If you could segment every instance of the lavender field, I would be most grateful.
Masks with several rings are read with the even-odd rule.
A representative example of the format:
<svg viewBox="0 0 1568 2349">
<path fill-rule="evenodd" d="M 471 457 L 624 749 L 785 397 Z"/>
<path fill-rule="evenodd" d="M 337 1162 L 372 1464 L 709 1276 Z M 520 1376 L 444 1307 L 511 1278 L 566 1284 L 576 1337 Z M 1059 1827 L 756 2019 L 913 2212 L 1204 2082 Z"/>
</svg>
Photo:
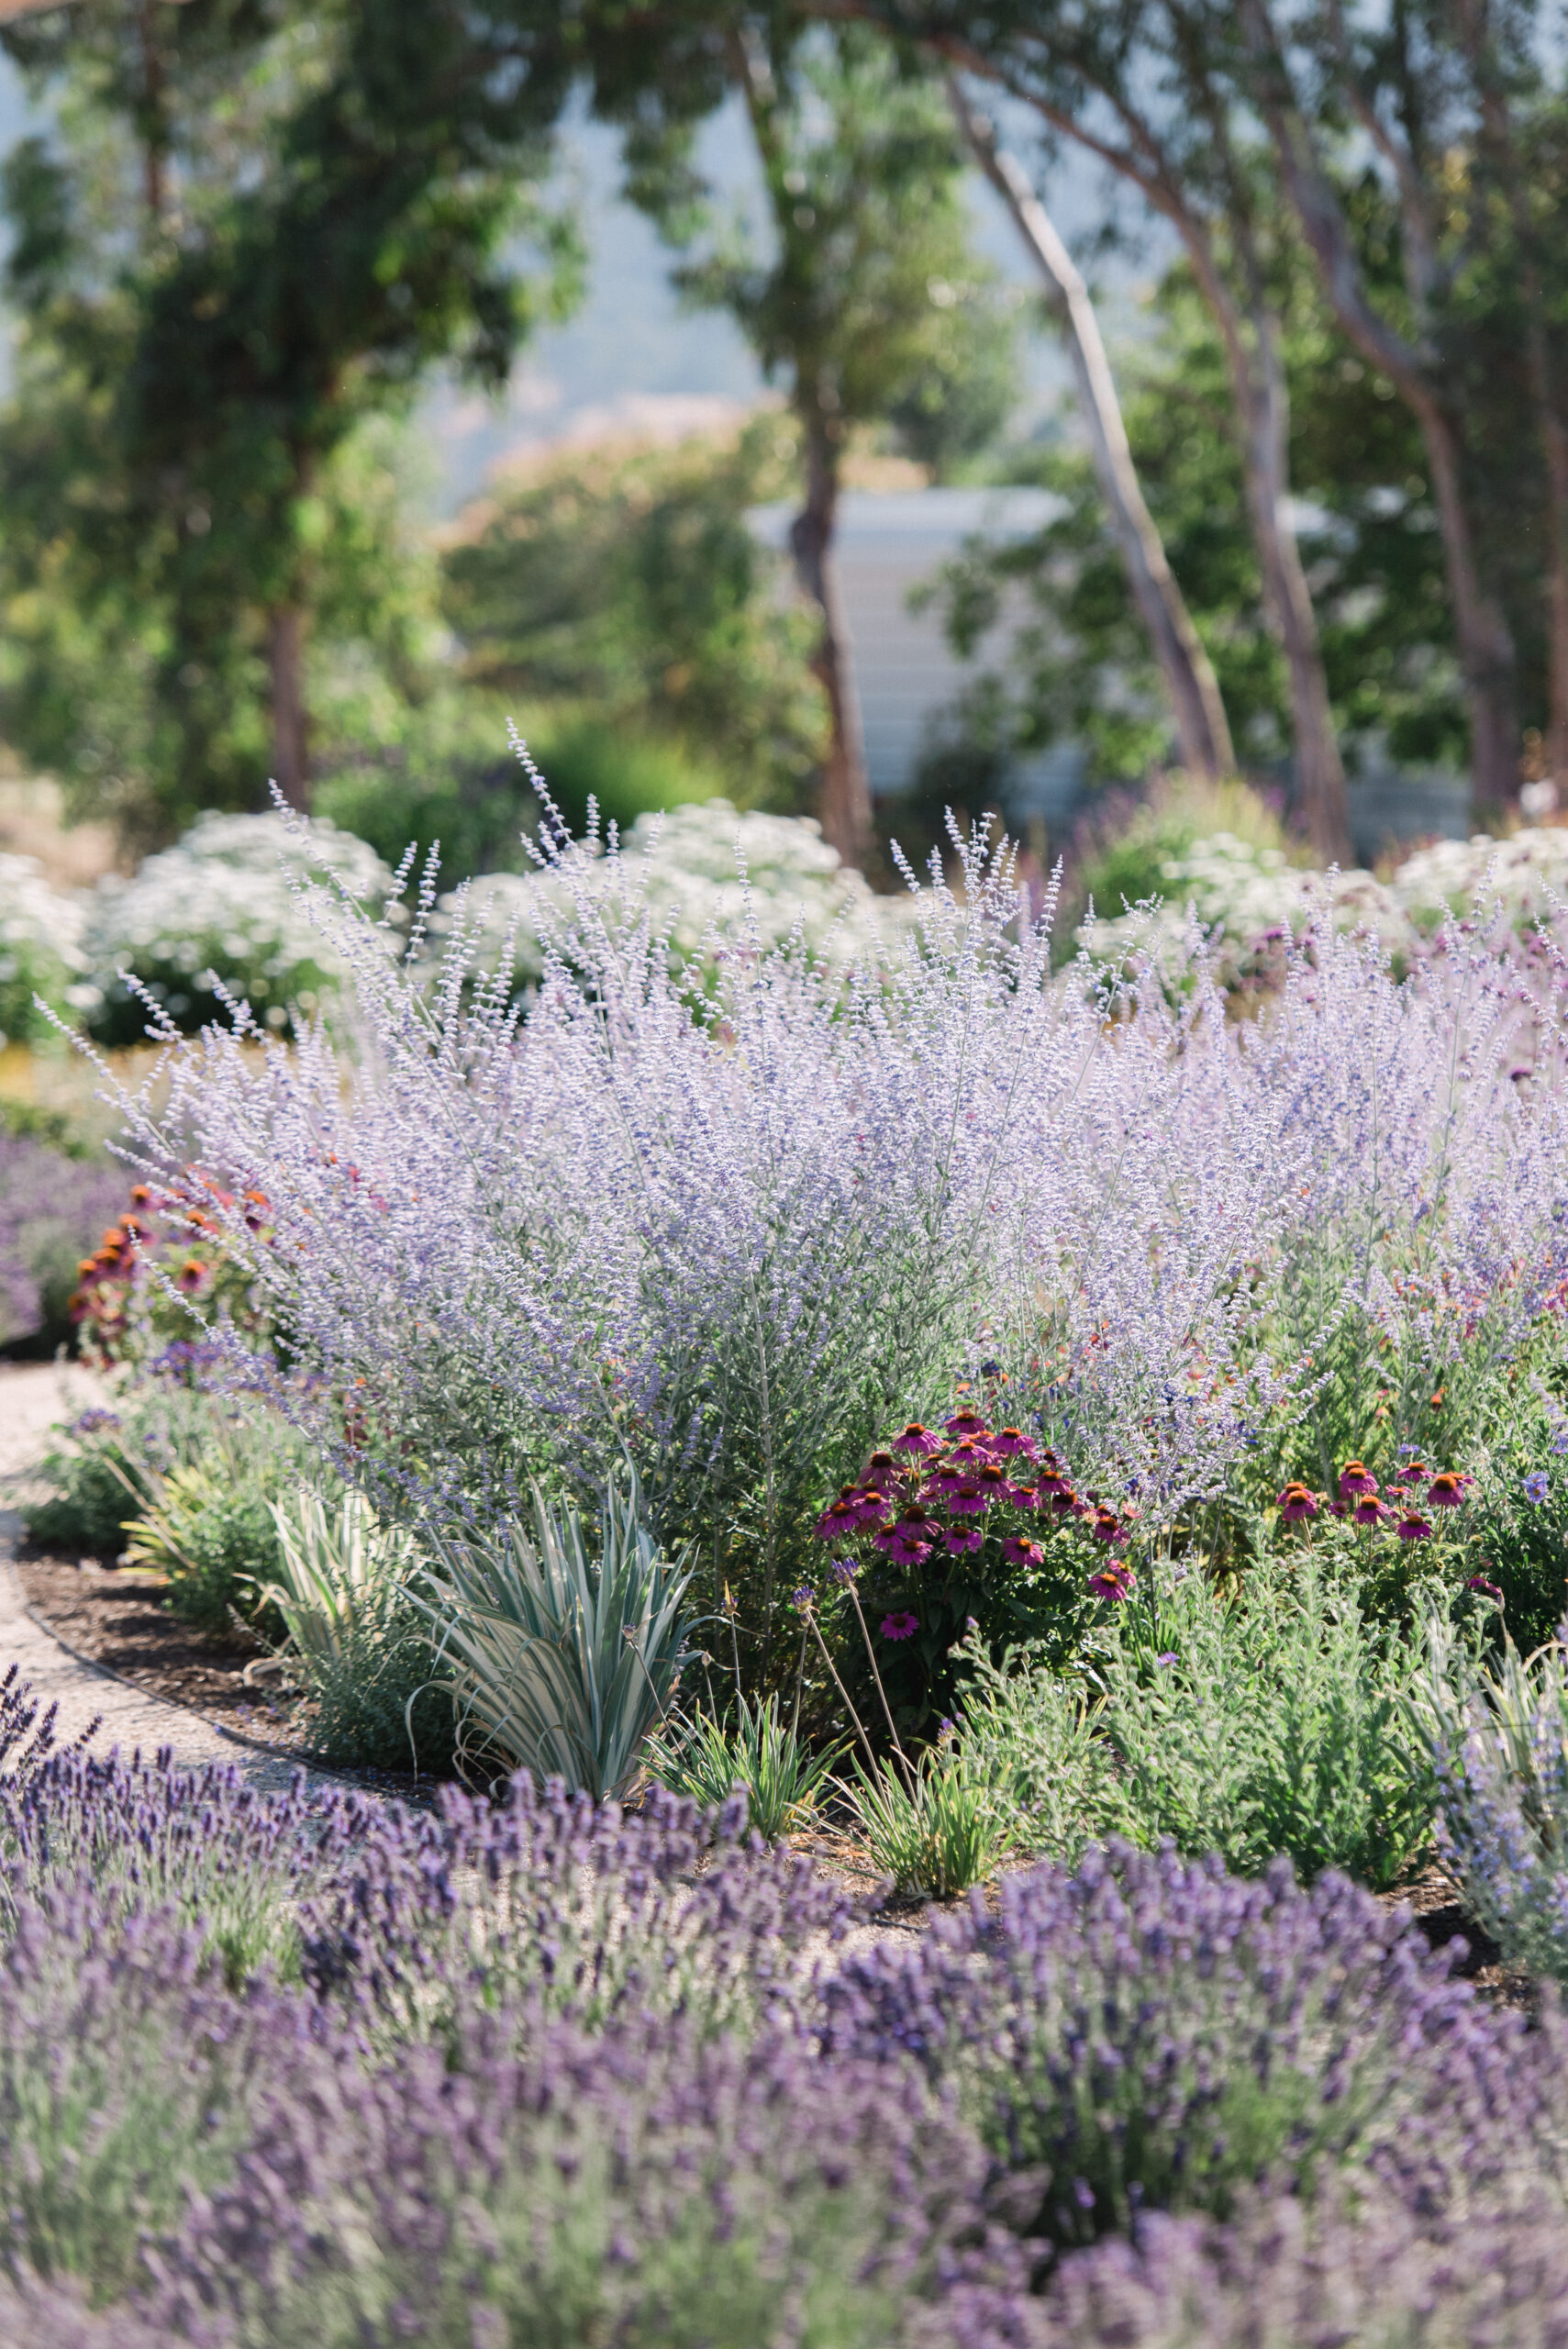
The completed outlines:
<svg viewBox="0 0 1568 2349">
<path fill-rule="evenodd" d="M 339 991 L 286 1035 L 240 1004 L 194 1038 L 148 1001 L 165 1053 L 124 1114 L 126 1209 L 80 1270 L 72 1311 L 109 1396 L 61 1434 L 28 1522 L 36 1548 L 117 1550 L 159 1569 L 183 1620 L 248 1625 L 295 1699 L 303 1752 L 401 1774 L 402 1793 L 255 1795 L 232 1774 L 61 1751 L 15 1675 L 0 1719 L 0 2308 L 9 2337 L 86 2343 L 1062 2344 L 1535 2344 L 1568 2341 L 1568 2065 L 1555 1986 L 1568 1976 L 1567 965 L 1557 908 L 1480 891 L 1469 910 L 1385 944 L 1371 916 L 1307 882 L 1300 918 L 1245 942 L 1153 915 L 1053 963 L 1052 916 L 980 836 L 872 935 L 753 923 L 743 885 L 700 938 L 677 940 L 638 859 L 561 837 L 520 975 L 461 900 L 395 926 L 328 879 L 299 885 Z M 1399 1895 L 1440 1880 L 1473 1947 L 1429 1945 Z M 891 1928 L 824 1858 L 839 1850 L 883 1880 Z"/>
</svg>

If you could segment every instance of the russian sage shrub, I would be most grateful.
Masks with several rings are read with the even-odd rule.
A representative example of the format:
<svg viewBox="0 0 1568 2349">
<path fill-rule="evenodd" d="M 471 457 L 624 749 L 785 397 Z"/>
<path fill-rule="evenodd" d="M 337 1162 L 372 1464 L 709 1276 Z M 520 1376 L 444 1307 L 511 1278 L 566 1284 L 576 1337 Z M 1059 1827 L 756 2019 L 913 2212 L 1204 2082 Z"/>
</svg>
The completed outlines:
<svg viewBox="0 0 1568 2349">
<path fill-rule="evenodd" d="M 1197 1863 L 1113 1843 L 1087 1854 L 1075 1874 L 1048 1867 L 1001 1879 L 993 1906 L 936 1921 L 912 1953 L 878 1948 L 849 1958 L 824 1988 L 824 2033 L 830 2049 L 869 2055 L 909 2054 L 951 2092 L 1013 2180 L 1008 2207 L 1019 2231 L 1064 2249 L 1123 2228 L 1146 2208 L 1225 2214 L 1258 2187 L 1305 2192 L 1368 2170 L 1415 2209 L 1464 2210 L 1490 2182 L 1553 2168 L 1552 2050 L 1532 2066 L 1515 2020 L 1488 2014 L 1398 1916 L 1334 1875 L 1301 1892 L 1284 1860 L 1251 1883 L 1228 1876 L 1217 1860 Z"/>
<path fill-rule="evenodd" d="M 353 1049 L 313 1030 L 292 1049 L 243 1024 L 172 1047 L 162 1093 L 126 1103 L 135 1148 L 165 1185 L 195 1156 L 236 1203 L 211 1209 L 289 1357 L 318 1375 L 295 1406 L 345 1471 L 401 1513 L 458 1525 L 514 1511 L 530 1479 L 591 1490 L 629 1449 L 663 1540 L 695 1542 L 706 1601 L 736 1592 L 751 1673 L 780 1677 L 779 1611 L 806 1563 L 821 1494 L 858 1471 L 877 1434 L 945 1403 L 954 1378 L 994 1364 L 1087 1490 L 1137 1508 L 1147 1536 L 1239 1474 L 1312 1474 L 1378 1441 L 1424 1442 L 1434 1409 L 1465 1417 L 1568 1275 L 1568 1138 L 1560 991 L 1550 970 L 1531 991 L 1485 938 L 1451 930 L 1402 983 L 1373 941 L 1340 935 L 1326 917 L 1282 952 L 1279 988 L 1256 1020 L 1229 1022 L 1213 954 L 1190 930 L 1191 983 L 1180 996 L 1079 963 L 1051 976 L 1049 920 L 1022 908 L 1008 854 L 969 842 L 961 893 L 933 878 L 895 949 L 840 967 L 768 941 L 744 909 L 716 931 L 706 989 L 677 982 L 639 860 L 593 841 L 556 846 L 539 984 L 522 1000 L 504 971 L 475 980 L 475 941 L 458 920 L 438 974 L 330 891 L 303 890 L 353 998 Z M 254 1231 L 239 1201 L 261 1193 L 270 1221 Z"/>
</svg>

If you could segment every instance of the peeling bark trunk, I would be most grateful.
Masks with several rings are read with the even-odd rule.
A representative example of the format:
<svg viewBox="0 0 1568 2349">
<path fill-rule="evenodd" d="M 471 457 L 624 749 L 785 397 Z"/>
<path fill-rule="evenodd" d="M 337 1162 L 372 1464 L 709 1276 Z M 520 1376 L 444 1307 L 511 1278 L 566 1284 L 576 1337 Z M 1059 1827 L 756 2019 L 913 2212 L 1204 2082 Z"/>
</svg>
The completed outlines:
<svg viewBox="0 0 1568 2349">
<path fill-rule="evenodd" d="M 819 818 L 824 837 L 848 864 L 862 869 L 873 842 L 873 812 L 859 707 L 850 667 L 848 628 L 840 589 L 833 544 L 838 497 L 838 454 L 830 419 L 819 408 L 810 407 L 802 415 L 807 466 L 807 501 L 791 529 L 791 549 L 800 585 L 820 611 L 820 632 L 811 668 L 825 690 L 831 731 L 819 795 Z"/>
<path fill-rule="evenodd" d="M 275 782 L 290 807 L 307 814 L 310 802 L 307 715 L 304 684 L 305 611 L 297 604 L 280 606 L 271 616 L 268 648 Z"/>
<path fill-rule="evenodd" d="M 1066 341 L 1096 473 L 1131 589 L 1164 680 L 1183 764 L 1189 772 L 1213 781 L 1235 771 L 1235 759 L 1219 685 L 1165 556 L 1164 546 L 1143 497 L 1097 320 L 1086 285 L 1018 161 L 997 144 L 990 125 L 971 107 L 955 76 L 949 74 L 949 90 L 956 117 L 969 148 L 1006 203 L 1039 269 Z"/>
</svg>

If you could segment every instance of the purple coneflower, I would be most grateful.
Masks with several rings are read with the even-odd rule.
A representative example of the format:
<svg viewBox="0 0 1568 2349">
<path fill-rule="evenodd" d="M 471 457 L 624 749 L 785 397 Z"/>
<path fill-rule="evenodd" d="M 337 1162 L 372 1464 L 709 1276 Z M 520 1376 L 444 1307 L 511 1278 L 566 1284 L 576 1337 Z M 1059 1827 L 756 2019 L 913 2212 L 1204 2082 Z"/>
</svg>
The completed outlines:
<svg viewBox="0 0 1568 2349">
<path fill-rule="evenodd" d="M 881 1636 L 891 1642 L 904 1641 L 915 1635 L 919 1629 L 918 1619 L 914 1613 L 905 1610 L 884 1616 L 880 1626 Z"/>
<path fill-rule="evenodd" d="M 1318 1499 L 1304 1483 L 1292 1482 L 1279 1494 L 1277 1503 L 1283 1518 L 1288 1522 L 1297 1522 L 1308 1520 L 1318 1514 Z"/>
<path fill-rule="evenodd" d="M 1453 1508 L 1462 1505 L 1463 1498 L 1463 1487 L 1468 1479 L 1456 1472 L 1441 1472 L 1433 1478 L 1428 1493 L 1429 1505 L 1436 1508 Z"/>
<path fill-rule="evenodd" d="M 984 1536 L 979 1527 L 952 1525 L 947 1528 L 941 1539 L 948 1552 L 957 1554 L 976 1552 L 983 1546 Z"/>
<path fill-rule="evenodd" d="M 989 1506 L 993 1496 L 974 1481 L 967 1480 L 947 1493 L 947 1505 L 954 1515 L 981 1513 Z"/>
<path fill-rule="evenodd" d="M 1432 1523 L 1411 1509 L 1399 1520 L 1396 1530 L 1400 1541 L 1410 1542 L 1429 1538 L 1432 1532 Z"/>
<path fill-rule="evenodd" d="M 1381 1523 L 1385 1514 L 1384 1504 L 1373 1494 L 1364 1494 L 1356 1503 L 1352 1511 L 1354 1521 L 1359 1525 L 1370 1528 Z"/>
<path fill-rule="evenodd" d="M 893 1442 L 893 1450 L 913 1455 L 928 1457 L 942 1451 L 942 1440 L 920 1423 L 911 1421 Z"/>
<path fill-rule="evenodd" d="M 1009 1427 L 1003 1430 L 990 1439 L 990 1449 L 996 1457 L 1036 1456 L 1035 1443 L 1018 1429 Z"/>
<path fill-rule="evenodd" d="M 1110 1544 L 1122 1538 L 1124 1530 L 1115 1511 L 1101 1504 L 1095 1511 L 1095 1522 L 1091 1530 L 1094 1539 Z"/>
<path fill-rule="evenodd" d="M 1485 1597 L 1499 1604 L 1503 1602 L 1503 1594 L 1499 1586 L 1482 1575 L 1477 1575 L 1469 1578 L 1465 1587 L 1480 1596 Z"/>
<path fill-rule="evenodd" d="M 1340 1497 L 1347 1497 L 1362 1495 L 1375 1495 L 1378 1488 L 1376 1482 L 1359 1459 L 1351 1461 L 1340 1472 L 1339 1485 Z"/>
<path fill-rule="evenodd" d="M 1111 1557 L 1100 1570 L 1089 1577 L 1087 1587 L 1091 1595 L 1096 1598 L 1117 1601 L 1125 1599 L 1131 1588 L 1135 1578 L 1131 1569 L 1121 1560 Z"/>
<path fill-rule="evenodd" d="M 817 1521 L 814 1531 L 818 1539 L 830 1540 L 853 1533 L 862 1521 L 861 1513 L 854 1501 L 840 1497 Z"/>
<path fill-rule="evenodd" d="M 972 1410 L 965 1408 L 949 1418 L 944 1423 L 947 1434 L 960 1440 L 971 1440 L 984 1436 L 987 1432 L 984 1420 Z"/>
<path fill-rule="evenodd" d="M 1009 1563 L 1018 1565 L 1037 1565 L 1042 1563 L 1044 1553 L 1039 1545 L 1021 1536 L 1014 1535 L 1006 1538 L 1001 1544 L 1002 1554 Z"/>
</svg>

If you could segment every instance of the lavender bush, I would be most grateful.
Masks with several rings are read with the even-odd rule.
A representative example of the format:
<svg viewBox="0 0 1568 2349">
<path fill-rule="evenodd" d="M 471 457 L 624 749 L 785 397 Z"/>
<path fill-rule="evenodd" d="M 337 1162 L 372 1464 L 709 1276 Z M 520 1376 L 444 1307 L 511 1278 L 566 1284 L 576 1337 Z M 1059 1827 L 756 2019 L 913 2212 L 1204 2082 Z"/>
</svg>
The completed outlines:
<svg viewBox="0 0 1568 2349">
<path fill-rule="evenodd" d="M 1462 2211 L 1486 2187 L 1539 2166 L 1555 2176 L 1554 2039 L 1536 2070 L 1518 2043 L 1523 2021 L 1487 2015 L 1398 1918 L 1334 1875 L 1302 1893 L 1283 1860 L 1251 1884 L 1227 1876 L 1218 1860 L 1194 1863 L 1116 1843 L 1086 1856 L 1076 1875 L 1048 1868 L 1002 1880 L 995 1910 L 976 1900 L 964 1916 L 935 1925 L 912 1953 L 879 1949 L 849 1961 L 825 1990 L 827 2044 L 864 2056 L 913 2055 L 931 2080 L 947 2084 L 1014 2181 L 1008 2205 L 1020 2230 L 1066 2248 L 1123 2227 L 1146 2207 L 1225 2213 L 1257 2184 L 1308 2192 L 1338 2172 L 1372 2172 L 1411 2210 Z"/>
<path fill-rule="evenodd" d="M 1018 1878 L 913 1944 L 837 1950 L 851 1916 L 806 1862 L 662 1797 L 639 1820 L 519 1780 L 499 1808 L 451 1795 L 423 1815 L 355 1797 L 252 1798 L 233 1776 L 41 1758 L 25 1690 L 0 1692 L 9 1909 L 0 1980 L 0 2325 L 73 2349 L 362 2349 L 362 2343 L 615 2343 L 628 2349 L 1196 2349 L 1558 2345 L 1564 2316 L 1562 2121 L 1568 2087 L 1560 2018 L 1492 2012 L 1384 1908 L 1333 1876 L 1305 1894 L 1277 1867 L 1262 1882 L 1124 1848 Z M 203 1950 L 227 1878 L 263 1883 L 301 1937 L 301 1980 L 281 1984 L 262 1948 Z"/>
</svg>

